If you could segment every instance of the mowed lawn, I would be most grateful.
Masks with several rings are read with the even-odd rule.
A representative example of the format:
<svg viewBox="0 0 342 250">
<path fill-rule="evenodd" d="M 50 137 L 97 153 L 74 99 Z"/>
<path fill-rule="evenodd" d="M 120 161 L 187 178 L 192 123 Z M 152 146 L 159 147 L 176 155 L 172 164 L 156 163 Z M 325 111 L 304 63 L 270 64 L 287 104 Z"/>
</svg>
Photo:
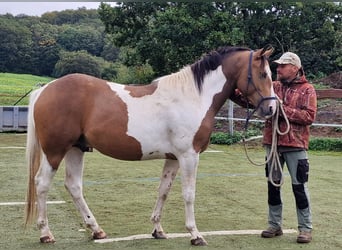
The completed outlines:
<svg viewBox="0 0 342 250">
<path fill-rule="evenodd" d="M 54 245 L 48 246 L 39 243 L 39 232 L 34 224 L 23 230 L 24 205 L 4 204 L 8 202 L 23 202 L 25 198 L 27 178 L 27 171 L 25 161 L 25 146 L 26 134 L 0 134 L 0 249 L 184 249 L 192 248 L 189 237 L 165 240 L 156 240 L 150 239 L 115 242 L 101 244 L 93 242 L 90 238 L 90 232 L 85 228 L 82 220 L 63 184 L 64 174 L 64 165 L 61 166 L 53 182 L 49 195 L 49 201 L 65 201 L 65 203 L 48 205 L 48 211 L 50 227 L 57 241 Z M 257 167 L 249 163 L 241 144 L 231 146 L 210 145 L 207 151 L 201 154 L 197 182 L 195 213 L 199 230 L 203 232 L 225 230 L 261 230 L 267 228 L 267 189 L 263 166 Z M 122 237 L 139 234 L 149 234 L 152 230 L 152 225 L 149 220 L 156 198 L 163 161 L 159 160 L 139 162 L 125 162 L 112 159 L 95 152 L 85 154 L 84 189 L 85 197 L 98 222 L 111 238 Z M 209 236 L 205 237 L 209 245 L 207 249 L 342 249 L 342 187 L 341 183 L 342 177 L 341 153 L 310 151 L 310 180 L 309 184 L 312 203 L 314 228 L 312 244 L 299 245 L 295 242 L 296 234 L 292 233 L 273 239 L 263 239 L 258 235 L 241 235 Z M 167 201 L 162 219 L 164 230 L 169 233 L 186 233 L 184 225 L 184 206 L 181 194 L 180 179 L 178 175 Z M 283 187 L 284 213 L 284 229 L 296 229 L 297 225 L 294 200 L 289 177 L 286 170 L 285 183 Z M 262 146 L 248 149 L 250 157 L 261 163 L 265 157 Z"/>
</svg>

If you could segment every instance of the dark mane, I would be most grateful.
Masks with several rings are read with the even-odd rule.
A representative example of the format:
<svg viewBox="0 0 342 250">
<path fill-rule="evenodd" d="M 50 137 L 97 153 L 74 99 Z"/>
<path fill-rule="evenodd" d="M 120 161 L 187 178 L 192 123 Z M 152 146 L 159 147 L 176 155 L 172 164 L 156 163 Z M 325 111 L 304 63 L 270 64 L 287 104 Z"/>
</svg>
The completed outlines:
<svg viewBox="0 0 342 250">
<path fill-rule="evenodd" d="M 202 87 L 204 76 L 207 74 L 211 71 L 215 70 L 219 66 L 221 65 L 223 58 L 235 52 L 239 51 L 243 51 L 250 50 L 250 49 L 242 47 L 222 47 L 218 49 L 213 51 L 205 55 L 199 60 L 190 66 L 193 73 L 193 74 L 198 88 L 200 92 Z"/>
</svg>

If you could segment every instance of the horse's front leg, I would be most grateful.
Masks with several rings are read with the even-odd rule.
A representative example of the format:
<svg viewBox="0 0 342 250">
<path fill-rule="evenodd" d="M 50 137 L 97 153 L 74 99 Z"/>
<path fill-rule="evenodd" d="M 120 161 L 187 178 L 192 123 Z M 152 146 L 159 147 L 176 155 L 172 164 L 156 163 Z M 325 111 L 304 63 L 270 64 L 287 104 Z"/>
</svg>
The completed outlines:
<svg viewBox="0 0 342 250">
<path fill-rule="evenodd" d="M 54 243 L 55 241 L 54 237 L 49 229 L 47 213 L 47 197 L 49 189 L 51 185 L 52 180 L 56 172 L 47 161 L 45 153 L 42 158 L 41 164 L 39 170 L 35 176 L 35 180 L 37 196 L 37 211 L 38 209 L 37 226 L 41 233 L 40 240 L 41 243 Z"/>
<path fill-rule="evenodd" d="M 207 243 L 201 235 L 198 230 L 196 225 L 194 211 L 194 207 L 196 187 L 196 181 L 197 171 L 199 159 L 199 154 L 192 153 L 194 154 L 189 154 L 179 159 L 181 169 L 182 185 L 182 192 L 185 205 L 186 227 L 191 235 L 191 245 L 202 246 L 207 245 Z"/>
<path fill-rule="evenodd" d="M 159 192 L 158 198 L 156 202 L 154 210 L 151 217 L 151 220 L 154 225 L 154 228 L 152 234 L 154 238 L 159 239 L 165 239 L 168 237 L 167 236 L 164 232 L 160 222 L 161 220 L 161 216 L 163 207 L 167 198 L 169 192 L 172 186 L 174 180 L 177 174 L 177 172 L 179 168 L 179 164 L 177 160 L 172 160 L 166 159 L 164 165 L 164 169 L 163 167 L 162 175 L 160 179 Z"/>
<path fill-rule="evenodd" d="M 77 148 L 74 147 L 68 151 L 65 157 L 66 172 L 65 185 L 66 189 L 68 190 L 72 197 L 75 205 L 79 211 L 87 227 L 91 229 L 93 239 L 102 239 L 107 237 L 106 233 L 100 228 L 94 216 L 90 210 L 84 198 L 83 193 L 82 186 L 83 164 L 83 155 L 84 153 Z"/>
</svg>

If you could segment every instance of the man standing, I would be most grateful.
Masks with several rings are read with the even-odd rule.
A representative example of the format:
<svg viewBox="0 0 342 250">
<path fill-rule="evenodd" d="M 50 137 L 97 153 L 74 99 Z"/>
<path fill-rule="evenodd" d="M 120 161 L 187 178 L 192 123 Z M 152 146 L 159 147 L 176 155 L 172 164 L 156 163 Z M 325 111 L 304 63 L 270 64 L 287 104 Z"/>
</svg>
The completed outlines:
<svg viewBox="0 0 342 250">
<path fill-rule="evenodd" d="M 286 163 L 291 178 L 293 194 L 295 198 L 298 223 L 299 234 L 297 238 L 297 243 L 309 243 L 312 239 L 312 222 L 310 201 L 307 183 L 308 182 L 309 164 L 307 152 L 309 143 L 309 128 L 315 119 L 317 108 L 317 100 L 314 87 L 307 81 L 302 67 L 300 58 L 295 54 L 290 52 L 286 52 L 276 61 L 277 65 L 277 81 L 273 82 L 274 90 L 277 95 L 282 102 L 283 108 L 289 123 L 290 128 L 288 133 L 284 135 L 278 135 L 277 146 L 281 167 Z M 268 229 L 262 232 L 261 236 L 265 238 L 270 238 L 282 235 L 282 209 L 281 188 L 268 181 L 268 204 L 269 208 L 268 221 Z M 265 122 L 265 126 L 263 134 L 263 144 L 265 145 L 267 154 L 271 151 L 273 123 L 270 119 Z M 287 125 L 284 118 L 280 116 L 277 125 L 281 131 L 285 131 Z M 266 166 L 266 177 L 272 168 L 271 167 L 270 161 Z"/>
</svg>

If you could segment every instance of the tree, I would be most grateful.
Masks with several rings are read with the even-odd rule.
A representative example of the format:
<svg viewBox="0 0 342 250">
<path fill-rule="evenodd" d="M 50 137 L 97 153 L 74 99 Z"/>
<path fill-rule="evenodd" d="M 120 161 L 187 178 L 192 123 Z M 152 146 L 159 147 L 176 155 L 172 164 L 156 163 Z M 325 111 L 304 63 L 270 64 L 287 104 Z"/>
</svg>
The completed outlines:
<svg viewBox="0 0 342 250">
<path fill-rule="evenodd" d="M 304 3 L 300 2 L 294 3 L 288 3 L 284 2 L 278 3 L 246 3 L 239 4 L 238 10 L 238 14 L 246 34 L 249 39 L 247 40 L 250 47 L 260 47 L 267 43 L 273 44 L 276 50 L 273 56 L 278 58 L 284 51 L 292 51 L 296 53 L 301 57 L 306 73 L 314 75 L 318 72 L 324 72 L 328 74 L 342 69 L 336 65 L 336 60 L 341 53 L 341 48 L 338 44 L 338 34 L 341 34 L 341 6 L 333 3 Z M 336 46 L 340 48 L 336 50 Z"/>
<path fill-rule="evenodd" d="M 39 22 L 31 22 L 27 24 L 31 31 L 32 35 L 32 56 L 30 74 L 40 75 L 51 76 L 53 72 L 54 67 L 56 63 L 59 59 L 59 54 L 61 47 L 57 42 L 57 38 L 58 30 L 56 26 L 45 23 Z"/>
<path fill-rule="evenodd" d="M 67 25 L 63 30 L 58 36 L 57 41 L 65 50 L 72 51 L 86 50 L 89 53 L 95 56 L 99 56 L 103 50 L 104 42 L 104 36 L 103 29 L 95 29 L 92 27 L 80 25 L 72 25 L 74 26 Z"/>
<path fill-rule="evenodd" d="M 237 28 L 236 19 L 227 12 L 223 11 L 228 3 L 224 4 L 206 3 L 162 3 L 162 4 L 146 2 L 140 3 L 125 3 L 117 8 L 113 8 L 105 4 L 101 4 L 99 11 L 101 20 L 104 22 L 107 32 L 111 34 L 116 47 L 128 47 L 132 48 L 131 55 L 127 55 L 123 58 L 130 59 L 123 62 L 127 65 L 150 63 L 157 75 L 163 75 L 175 71 L 199 58 L 203 53 L 217 47 L 229 44 L 234 45 L 241 43 L 243 39 L 243 32 Z"/>
<path fill-rule="evenodd" d="M 30 30 L 26 27 L 21 25 L 10 15 L 4 16 L 0 16 L 0 72 L 4 72 L 25 73 L 27 68 L 30 64 L 31 60 L 31 49 L 32 43 Z"/>
<path fill-rule="evenodd" d="M 44 13 L 41 17 L 41 22 L 49 23 L 49 24 L 53 25 L 74 24 L 78 24 L 84 22 L 84 20 L 94 20 L 98 19 L 98 14 L 96 10 L 88 10 L 84 7 L 80 8 L 77 9 L 79 10 L 68 10 L 58 11 L 48 12 Z"/>
<path fill-rule="evenodd" d="M 61 49 L 71 52 L 87 51 L 90 61 L 95 60 L 100 66 L 101 76 L 109 79 L 117 74 L 118 68 L 113 67 L 112 62 L 124 63 L 127 68 L 126 72 L 137 71 L 137 77 L 146 67 L 149 77 L 142 77 L 148 80 L 153 73 L 155 77 L 177 71 L 185 65 L 193 63 L 204 53 L 221 46 L 234 45 L 256 49 L 271 43 L 275 48 L 275 52 L 270 59 L 272 61 L 286 51 L 293 51 L 300 56 L 307 76 L 312 77 L 325 75 L 340 71 L 342 67 L 342 3 L 314 2 L 167 2 L 122 2 L 115 7 L 102 3 L 98 11 L 84 9 L 49 12 L 37 17 L 22 15 L 15 16 L 8 14 L 0 16 L 0 72 L 27 73 L 51 76 L 56 63 L 60 58 Z M 105 63 L 98 61 L 99 56 L 110 62 Z"/>
<path fill-rule="evenodd" d="M 100 17 L 104 24 L 107 33 L 111 34 L 115 46 L 125 49 L 124 63 L 129 66 L 136 64 L 150 63 L 157 75 L 171 73 L 184 65 L 192 62 L 204 52 L 225 45 L 237 45 L 249 47 L 253 49 L 259 48 L 271 43 L 276 49 L 272 59 L 277 58 L 284 52 L 289 50 L 299 54 L 307 74 L 315 75 L 318 71 L 328 74 L 341 70 L 342 53 L 341 48 L 341 4 L 322 2 L 307 3 L 297 2 L 281 2 L 277 3 L 265 2 L 244 2 L 240 3 L 226 2 L 222 3 L 214 2 L 186 3 L 182 2 L 160 3 L 152 2 L 136 3 L 122 3 L 114 8 L 105 4 L 101 4 L 99 10 Z"/>
<path fill-rule="evenodd" d="M 115 47 L 110 38 L 110 36 L 106 35 L 104 40 L 104 44 L 103 49 L 101 53 L 101 57 L 108 61 L 114 62 L 118 60 L 119 56 L 120 49 L 116 47 Z"/>
<path fill-rule="evenodd" d="M 243 38 L 243 34 L 236 26 L 235 18 L 228 13 L 219 11 L 213 3 L 204 3 L 200 5 L 193 3 L 180 3 L 170 6 L 164 11 L 156 12 L 155 19 L 150 22 L 150 27 L 149 36 L 137 43 L 137 49 L 143 60 L 147 60 L 159 74 L 165 74 L 176 71 L 185 65 L 192 63 L 200 57 L 203 53 L 224 45 L 236 45 L 242 42 Z M 234 35 L 228 35 L 234 32 Z"/>
<path fill-rule="evenodd" d="M 71 52 L 65 51 L 61 51 L 59 60 L 56 64 L 54 70 L 54 77 L 60 77 L 67 74 L 72 73 L 82 73 L 91 75 L 97 77 L 101 77 L 101 66 L 98 60 L 94 57 L 89 54 L 85 51 Z"/>
</svg>

